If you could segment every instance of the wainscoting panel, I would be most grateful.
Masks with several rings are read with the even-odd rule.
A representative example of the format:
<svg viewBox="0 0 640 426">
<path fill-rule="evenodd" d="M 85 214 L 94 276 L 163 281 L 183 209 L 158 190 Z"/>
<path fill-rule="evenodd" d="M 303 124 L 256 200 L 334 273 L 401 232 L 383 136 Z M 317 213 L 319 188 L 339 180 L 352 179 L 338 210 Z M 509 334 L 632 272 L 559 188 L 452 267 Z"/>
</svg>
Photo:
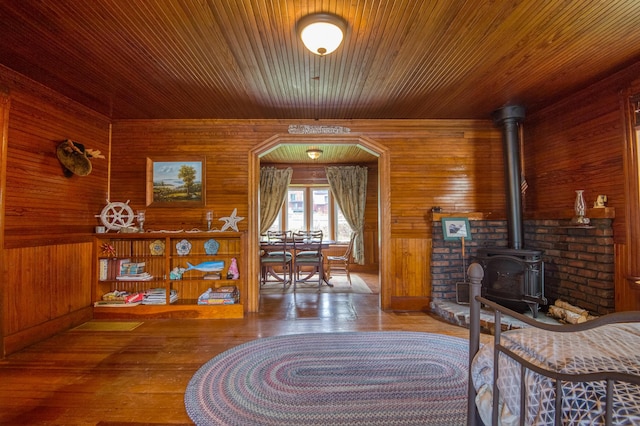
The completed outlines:
<svg viewBox="0 0 640 426">
<path fill-rule="evenodd" d="M 39 340 L 43 334 L 48 335 L 64 330 L 74 323 L 91 318 L 90 308 L 79 319 L 59 320 L 66 317 L 71 318 L 91 306 L 92 248 L 92 243 L 87 243 L 41 246 L 4 250 L 5 265 L 12 265 L 5 272 L 4 313 L 4 333 L 6 345 L 25 347 Z"/>
<path fill-rule="evenodd" d="M 402 272 L 396 275 L 397 279 L 394 288 L 393 296 L 418 296 L 430 294 L 430 271 L 429 260 L 431 256 L 431 239 L 408 239 L 392 238 L 395 270 Z"/>
</svg>

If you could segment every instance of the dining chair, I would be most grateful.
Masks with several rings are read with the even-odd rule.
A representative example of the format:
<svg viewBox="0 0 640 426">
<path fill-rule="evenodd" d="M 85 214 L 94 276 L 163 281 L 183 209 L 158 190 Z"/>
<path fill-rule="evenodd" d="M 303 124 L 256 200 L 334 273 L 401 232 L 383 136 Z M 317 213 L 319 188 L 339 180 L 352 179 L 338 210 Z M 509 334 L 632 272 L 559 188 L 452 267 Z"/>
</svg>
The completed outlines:
<svg viewBox="0 0 640 426">
<path fill-rule="evenodd" d="M 324 280 L 324 261 L 322 251 L 322 243 L 323 235 L 322 231 L 299 231 L 292 234 L 295 255 L 293 262 L 294 273 L 295 277 L 294 282 L 294 292 L 296 289 L 296 284 L 300 282 L 311 282 L 311 278 L 317 274 L 318 278 L 318 288 L 319 290 Z M 301 273 L 307 274 L 301 279 Z"/>
<path fill-rule="evenodd" d="M 261 244 L 261 249 L 263 253 L 261 257 L 261 285 L 264 285 L 268 280 L 269 276 L 273 277 L 277 280 L 283 282 L 283 288 L 293 280 L 293 255 L 291 251 L 293 247 L 290 231 L 267 231 L 267 241 Z M 279 276 L 276 268 L 282 272 L 282 277 Z"/>
<path fill-rule="evenodd" d="M 337 269 L 345 271 L 345 272 L 349 285 L 352 286 L 350 275 L 350 261 L 354 243 L 356 236 L 355 232 L 351 234 L 351 236 L 348 245 L 344 254 L 337 256 L 326 255 L 327 263 L 327 267 L 326 274 L 329 281 L 332 277 L 332 269 Z"/>
<path fill-rule="evenodd" d="M 297 231 L 292 234 L 293 240 L 298 242 L 298 247 L 301 249 L 296 252 L 296 256 L 303 256 L 307 255 L 312 256 L 316 255 L 316 251 L 313 249 L 308 250 L 304 250 L 304 243 L 323 243 L 323 230 L 312 230 L 310 231 Z"/>
</svg>

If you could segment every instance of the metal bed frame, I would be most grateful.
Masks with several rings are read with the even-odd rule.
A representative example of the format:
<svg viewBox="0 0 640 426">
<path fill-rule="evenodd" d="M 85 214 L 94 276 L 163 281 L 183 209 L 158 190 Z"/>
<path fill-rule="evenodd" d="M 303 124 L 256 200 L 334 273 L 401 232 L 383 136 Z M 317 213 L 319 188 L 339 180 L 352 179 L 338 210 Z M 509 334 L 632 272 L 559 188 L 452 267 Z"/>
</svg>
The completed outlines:
<svg viewBox="0 0 640 426">
<path fill-rule="evenodd" d="M 499 354 L 504 354 L 520 364 L 520 371 L 523 378 L 526 370 L 530 370 L 555 381 L 556 390 L 555 401 L 555 424 L 560 426 L 562 415 L 561 409 L 562 403 L 562 396 L 561 387 L 563 382 L 583 382 L 606 381 L 606 404 L 605 425 L 612 425 L 612 405 L 613 382 L 618 381 L 640 385 L 640 376 L 625 373 L 613 372 L 600 372 L 577 374 L 560 373 L 542 368 L 531 363 L 509 350 L 501 344 L 501 315 L 507 315 L 534 327 L 554 332 L 567 333 L 587 330 L 610 324 L 619 323 L 640 322 L 640 311 L 612 313 L 580 324 L 570 325 L 557 325 L 542 323 L 481 297 L 481 284 L 484 273 L 481 265 L 473 262 L 468 268 L 470 300 L 469 376 L 468 425 L 474 426 L 483 424 L 479 416 L 475 402 L 476 394 L 471 375 L 471 365 L 480 347 L 480 318 L 481 306 L 485 305 L 494 310 L 495 327 L 493 368 L 492 425 L 498 425 L 499 392 L 497 380 L 499 370 L 498 365 Z M 525 380 L 521 380 L 520 399 L 520 425 L 524 425 L 526 397 Z"/>
</svg>

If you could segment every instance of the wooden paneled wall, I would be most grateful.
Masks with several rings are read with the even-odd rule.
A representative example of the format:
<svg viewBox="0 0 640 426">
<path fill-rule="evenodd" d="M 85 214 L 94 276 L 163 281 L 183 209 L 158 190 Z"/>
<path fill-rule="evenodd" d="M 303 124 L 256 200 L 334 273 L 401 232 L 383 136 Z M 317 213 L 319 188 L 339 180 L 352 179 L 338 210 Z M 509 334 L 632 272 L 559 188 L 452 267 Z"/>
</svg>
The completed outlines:
<svg viewBox="0 0 640 426">
<path fill-rule="evenodd" d="M 248 217 L 248 154 L 251 148 L 277 134 L 286 133 L 289 124 L 308 124 L 304 122 L 219 120 L 136 120 L 111 123 L 107 119 L 7 69 L 0 68 L 0 87 L 5 88 L 11 102 L 7 131 L 5 197 L 3 223 L 3 273 L 14 278 L 11 286 L 2 285 L 2 352 L 18 349 L 90 317 L 92 263 L 87 256 L 94 226 L 99 223 L 97 216 L 107 201 L 127 201 L 134 210 L 147 209 L 146 229 L 201 228 L 205 226 L 205 211 L 214 210 L 216 218 L 228 215 L 236 207 L 240 216 Z M 483 210 L 497 212 L 503 209 L 501 158 L 491 154 L 500 151 L 500 133 L 487 121 L 448 120 L 414 121 L 349 121 L 325 123 L 350 127 L 355 134 L 364 134 L 389 148 L 392 162 L 384 178 L 391 182 L 389 189 L 390 209 L 376 201 L 375 193 L 369 195 L 371 204 L 391 215 L 391 226 L 386 229 L 392 249 L 413 245 L 412 257 L 399 261 L 392 259 L 391 280 L 385 284 L 389 298 L 406 307 L 405 298 L 418 298 L 421 306 L 430 293 L 427 263 L 430 256 L 430 209 L 434 204 L 449 209 Z M 147 160 L 170 160 L 193 155 L 206 159 L 206 204 L 202 208 L 158 207 L 146 206 Z M 89 176 L 65 178 L 55 154 L 56 146 L 64 139 L 76 140 L 89 148 L 100 150 L 108 158 L 92 160 L 93 170 Z M 368 212 L 366 237 L 368 268 L 379 262 L 380 237 L 375 220 L 377 211 Z M 27 298 L 24 294 L 49 295 L 47 310 Z M 240 230 L 248 229 L 246 220 L 239 223 Z M 17 266 L 23 270 L 19 275 L 10 270 Z M 214 226 L 220 227 L 223 223 L 214 221 Z"/>
<path fill-rule="evenodd" d="M 112 136 L 108 119 L 6 69 L 0 67 L 0 86 L 9 97 L 10 104 L 4 150 L 3 208 L 2 271 L 12 284 L 2 283 L 2 351 L 15 350 L 90 317 L 91 271 L 88 244 L 99 213 L 107 201 L 128 201 L 133 209 L 147 209 L 147 229 L 204 228 L 206 210 L 214 210 L 216 218 L 228 215 L 236 207 L 240 216 L 249 217 L 248 153 L 254 147 L 277 134 L 286 134 L 289 124 L 309 124 L 303 121 L 259 120 L 135 120 L 114 122 Z M 393 308 L 427 307 L 431 294 L 428 264 L 431 256 L 431 208 L 438 205 L 445 211 L 478 211 L 490 219 L 505 219 L 502 147 L 500 132 L 490 121 L 450 120 L 347 120 L 313 124 L 343 125 L 387 148 L 390 153 L 389 171 L 381 170 L 377 178 L 389 181 L 389 230 L 392 257 L 389 282 L 381 283 Z M 620 94 L 639 73 L 637 65 L 525 119 L 525 171 L 529 186 L 525 199 L 525 215 L 539 217 L 572 208 L 574 189 L 584 189 L 590 204 L 597 194 L 606 194 L 617 213 L 614 223 L 616 250 L 616 309 L 638 309 L 638 290 L 628 287 L 618 288 L 619 282 L 625 279 L 631 253 L 628 248 L 626 230 L 628 208 L 624 188 L 624 123 L 620 106 Z M 206 159 L 206 205 L 200 208 L 160 207 L 146 206 L 146 160 L 176 159 L 197 155 Z M 90 176 L 65 178 L 54 152 L 57 144 L 68 137 L 106 154 L 107 160 L 94 160 Z M 367 245 L 376 247 L 381 239 L 372 217 L 367 219 Z M 46 310 L 25 295 L 48 298 Z M 366 254 L 374 262 L 380 251 L 373 249 Z M 248 230 L 247 220 L 238 223 L 241 230 Z"/>
<path fill-rule="evenodd" d="M 92 288 L 92 242 L 72 244 L 62 244 L 19 248 L 6 250 L 4 260 L 9 267 L 5 276 L 10 276 L 11 280 L 6 280 L 4 290 L 6 315 L 4 347 L 6 355 L 58 332 L 85 321 L 91 318 Z"/>
<path fill-rule="evenodd" d="M 60 238 L 68 240 L 72 235 L 88 235 L 99 221 L 94 217 L 106 203 L 107 192 L 108 158 L 91 160 L 93 171 L 87 176 L 65 177 L 56 155 L 56 148 L 61 141 L 71 139 L 108 156 L 109 146 L 109 120 L 47 89 L 0 67 L 0 84 L 9 88 L 11 103 L 8 137 L 5 220 L 5 248 L 58 242 Z"/>
<path fill-rule="evenodd" d="M 597 196 L 602 193 L 608 196 L 608 206 L 615 208 L 615 218 L 613 222 L 616 263 L 616 310 L 629 310 L 640 309 L 640 289 L 627 279 L 632 257 L 640 257 L 630 249 L 630 237 L 628 233 L 630 221 L 640 221 L 640 215 L 630 199 L 631 191 L 625 169 L 626 160 L 625 151 L 627 145 L 625 115 L 623 109 L 624 95 L 633 86 L 640 88 L 637 77 L 640 73 L 640 62 L 571 96 L 525 119 L 525 150 L 526 176 L 529 186 L 525 199 L 525 216 L 558 219 L 558 213 L 572 209 L 576 190 L 583 188 L 588 207 L 592 206 Z"/>
<path fill-rule="evenodd" d="M 98 221 L 95 217 L 106 203 L 108 168 L 108 158 L 93 160 L 93 170 L 90 175 L 65 177 L 56 155 L 56 148 L 62 140 L 71 139 L 108 155 L 109 147 L 109 120 L 7 69 L 0 67 L 0 84 L 10 99 L 6 143 L 3 149 L 7 165 L 2 174 L 3 208 L 2 283 L 2 355 L 10 353 L 85 320 L 91 318 L 92 232 Z"/>
<path fill-rule="evenodd" d="M 564 209 L 572 209 L 576 195 L 575 190 L 583 189 L 587 207 L 592 207 L 598 194 L 607 194 L 608 206 L 616 209 L 615 242 L 625 242 L 624 211 L 626 197 L 624 184 L 624 130 L 619 95 L 615 86 L 611 87 L 595 86 L 554 106 L 525 119 L 524 128 L 525 175 L 529 186 L 525 198 L 527 214 L 535 214 L 540 216 L 540 212 Z"/>
<path fill-rule="evenodd" d="M 372 121 L 333 121 L 319 124 L 351 126 L 352 132 L 365 135 L 390 147 L 392 154 L 391 165 L 392 235 L 429 238 L 431 223 L 429 214 L 432 206 L 441 206 L 444 211 L 487 211 L 498 217 L 504 217 L 502 151 L 499 131 L 488 121 L 455 120 L 393 121 L 376 120 Z M 239 216 L 246 216 L 247 178 L 246 156 L 249 148 L 277 134 L 286 133 L 289 124 L 309 124 L 301 121 L 257 120 L 252 121 L 228 120 L 124 120 L 113 122 L 113 137 L 111 196 L 113 200 L 129 200 L 134 209 L 145 208 L 146 158 L 178 159 L 182 156 L 201 155 L 206 157 L 207 179 L 206 207 L 188 212 L 178 208 L 147 208 L 147 226 L 151 228 L 167 225 L 203 226 L 204 211 L 213 208 L 217 217 L 225 215 L 237 206 Z M 246 222 L 239 222 L 240 229 L 246 229 Z"/>
<path fill-rule="evenodd" d="M 501 134 L 490 121 L 456 120 L 384 120 L 366 121 L 347 121 L 313 122 L 320 125 L 340 125 L 350 128 L 354 135 L 362 135 L 388 148 L 391 153 L 389 175 L 385 177 L 381 171 L 377 179 L 390 181 L 390 207 L 391 227 L 384 232 L 389 232 L 392 250 L 406 251 L 410 245 L 412 256 L 390 260 L 392 282 L 381 283 L 395 307 L 409 307 L 406 298 L 418 298 L 420 306 L 427 306 L 430 295 L 429 267 L 431 240 L 431 207 L 440 206 L 445 211 L 484 211 L 492 217 L 504 218 L 504 201 Z M 289 124 L 309 124 L 301 121 L 259 120 L 248 121 L 230 120 L 123 120 L 113 122 L 111 200 L 129 200 L 134 209 L 146 208 L 146 227 L 150 229 L 203 227 L 205 210 L 213 209 L 219 218 L 237 207 L 239 216 L 248 217 L 248 153 L 250 149 L 279 134 L 286 134 Z M 145 207 L 146 158 L 177 158 L 200 154 L 206 158 L 206 207 L 185 209 Z M 249 229 L 246 220 L 239 223 L 240 231 Z M 370 242 L 376 244 L 379 239 Z"/>
<path fill-rule="evenodd" d="M 0 67 L 0 90 L 9 95 L 10 107 L 1 153 L 8 166 L 2 170 L 2 272 L 6 278 L 2 284 L 2 351 L 17 349 L 90 317 L 91 287 L 87 244 L 105 201 L 129 201 L 133 209 L 147 209 L 147 229 L 204 228 L 206 211 L 212 209 L 218 219 L 237 208 L 239 216 L 249 217 L 248 152 L 274 135 L 285 134 L 290 124 L 310 124 L 306 121 L 260 120 L 129 120 L 110 123 L 108 118 L 83 107 L 7 69 Z M 431 207 L 440 205 L 444 212 L 480 211 L 490 219 L 505 219 L 502 143 L 500 133 L 489 120 L 336 120 L 312 124 L 341 125 L 387 148 L 391 159 L 388 170 L 380 170 L 379 181 L 388 180 L 389 204 L 378 206 L 390 215 L 389 240 L 393 257 L 388 281 L 380 284 L 392 302 L 390 307 L 425 306 L 430 298 L 429 262 L 431 247 Z M 525 214 L 539 217 L 572 207 L 575 189 L 584 189 L 590 204 L 598 193 L 609 195 L 609 205 L 615 208 L 614 235 L 616 246 L 616 297 L 623 309 L 639 308 L 638 290 L 617 287 L 632 257 L 626 232 L 630 217 L 624 189 L 624 123 L 619 96 L 639 74 L 638 64 L 525 119 L 525 172 L 529 185 L 525 198 Z M 146 160 L 178 159 L 196 155 L 206 159 L 206 205 L 200 208 L 160 207 L 146 206 Z M 90 176 L 65 178 L 55 154 L 56 145 L 68 138 L 105 153 L 107 160 L 94 160 Z M 371 233 L 367 244 L 378 244 L 382 236 Z M 47 298 L 46 302 L 32 300 L 24 295 L 36 295 Z M 239 222 L 239 230 L 248 230 L 247 221 Z"/>
<path fill-rule="evenodd" d="M 391 196 L 392 238 L 431 238 L 431 207 L 440 206 L 443 212 L 486 212 L 490 217 L 505 218 L 504 178 L 501 135 L 490 121 L 432 120 L 420 123 L 415 121 L 399 122 L 370 121 L 362 124 L 357 130 L 391 148 Z"/>
</svg>

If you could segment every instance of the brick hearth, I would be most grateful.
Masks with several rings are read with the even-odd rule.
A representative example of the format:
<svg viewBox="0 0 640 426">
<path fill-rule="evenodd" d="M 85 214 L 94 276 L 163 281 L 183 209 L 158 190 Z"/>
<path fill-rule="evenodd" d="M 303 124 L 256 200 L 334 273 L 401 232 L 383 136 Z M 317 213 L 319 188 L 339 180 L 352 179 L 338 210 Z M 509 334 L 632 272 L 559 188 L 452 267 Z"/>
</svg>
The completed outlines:
<svg viewBox="0 0 640 426">
<path fill-rule="evenodd" d="M 431 312 L 446 321 L 453 324 L 468 328 L 470 324 L 470 310 L 469 305 L 464 305 L 449 301 L 441 300 L 436 300 L 431 303 Z M 495 324 L 493 311 L 482 309 L 480 317 L 480 326 L 482 332 L 494 334 Z M 529 327 L 526 323 L 505 315 L 501 318 L 502 331 Z M 537 321 L 554 324 L 559 324 L 558 321 L 543 314 L 539 314 L 536 319 Z M 525 316 L 532 317 L 530 312 L 526 312 Z"/>
<path fill-rule="evenodd" d="M 524 249 L 542 250 L 545 267 L 545 295 L 551 304 L 557 299 L 562 299 L 573 305 L 589 310 L 592 314 L 603 315 L 615 311 L 614 287 L 614 253 L 612 219 L 592 219 L 589 227 L 574 227 L 569 220 L 524 220 Z M 436 303 L 443 301 L 456 303 L 456 283 L 464 281 L 463 263 L 467 267 L 475 256 L 479 247 L 507 247 L 507 221 L 487 220 L 470 220 L 472 240 L 465 242 L 466 259 L 463 261 L 460 241 L 444 241 L 440 220 L 433 222 L 433 243 L 431 264 L 432 286 L 432 300 Z M 454 315 L 446 311 L 443 315 Z"/>
</svg>

